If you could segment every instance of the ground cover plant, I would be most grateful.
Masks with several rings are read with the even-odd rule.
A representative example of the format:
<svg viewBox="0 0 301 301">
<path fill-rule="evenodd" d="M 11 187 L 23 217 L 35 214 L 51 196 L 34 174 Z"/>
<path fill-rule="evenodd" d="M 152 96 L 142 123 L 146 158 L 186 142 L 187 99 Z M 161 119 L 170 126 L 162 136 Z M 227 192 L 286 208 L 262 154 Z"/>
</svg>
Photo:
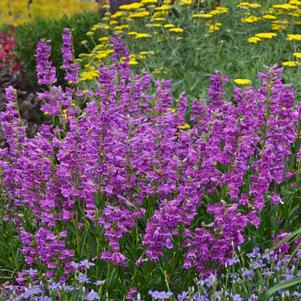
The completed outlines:
<svg viewBox="0 0 301 301">
<path fill-rule="evenodd" d="M 16 276 L 17 286 L 5 286 L 5 298 L 43 300 L 62 298 L 69 294 L 71 300 L 114 300 L 142 298 L 146 300 L 159 299 L 201 300 L 226 298 L 236 300 L 254 300 L 268 293 L 266 283 L 253 299 L 254 289 L 251 285 L 241 291 L 235 286 L 246 268 L 268 268 L 258 271 L 258 276 L 274 274 L 273 265 L 280 264 L 279 275 L 273 279 L 283 280 L 285 273 L 290 280 L 275 300 L 299 297 L 298 288 L 290 290 L 290 286 L 297 285 L 300 280 L 298 247 L 300 227 L 300 150 L 300 106 L 296 105 L 293 86 L 282 82 L 282 68 L 272 67 L 258 75 L 261 83 L 258 87 L 234 88 L 233 99 L 228 99 L 224 87 L 229 79 L 219 71 L 212 75 L 207 99 L 194 100 L 188 113 L 188 98 L 183 94 L 177 99 L 173 99 L 170 80 L 154 81 L 149 73 L 135 74 L 130 71 L 130 53 L 122 41 L 115 37 L 109 37 L 113 47 L 112 64 L 100 67 L 97 88 L 81 89 L 79 78 L 79 67 L 73 59 L 72 37 L 69 29 L 64 29 L 62 47 L 63 65 L 68 86 L 64 89 L 56 85 L 56 69 L 50 60 L 51 46 L 46 40 L 39 41 L 36 53 L 38 83 L 44 89 L 37 95 L 43 104 L 40 109 L 53 123 L 42 125 L 34 138 L 28 138 L 25 133 L 26 126 L 18 116 L 15 94 L 12 87 L 7 88 L 7 109 L 1 116 L 1 125 L 9 145 L 1 151 L 1 166 L 4 192 L 2 226 L 5 230 L 3 235 L 19 238 L 20 243 L 9 245 L 17 256 L 10 257 L 4 269 L 6 280 Z M 260 245 L 270 247 L 285 238 L 289 242 L 276 247 L 276 255 L 272 257 L 270 269 L 259 255 L 260 267 L 251 261 L 240 270 L 227 271 L 243 248 L 244 252 Z M 232 288 L 215 283 L 216 273 L 223 271 L 232 279 Z"/>
</svg>

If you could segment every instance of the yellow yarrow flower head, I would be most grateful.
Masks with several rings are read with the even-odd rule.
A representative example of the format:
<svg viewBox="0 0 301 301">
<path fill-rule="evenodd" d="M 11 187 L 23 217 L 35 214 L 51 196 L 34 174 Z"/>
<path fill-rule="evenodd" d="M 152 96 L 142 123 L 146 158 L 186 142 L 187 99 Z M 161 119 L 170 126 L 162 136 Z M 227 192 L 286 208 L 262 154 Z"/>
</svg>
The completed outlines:
<svg viewBox="0 0 301 301">
<path fill-rule="evenodd" d="M 200 18 L 203 19 L 209 19 L 213 17 L 213 15 L 208 13 L 201 13 L 197 14 L 193 14 L 192 17 L 194 19 Z"/>
<path fill-rule="evenodd" d="M 241 19 L 242 22 L 247 23 L 253 23 L 257 22 L 261 20 L 260 18 L 256 16 L 251 15 L 246 17 L 245 17 Z"/>
<path fill-rule="evenodd" d="M 173 6 L 166 4 L 165 4 L 161 5 L 161 6 L 156 8 L 155 10 L 158 11 L 167 11 L 171 9 L 172 7 Z"/>
<path fill-rule="evenodd" d="M 237 78 L 239 79 L 234 79 L 234 83 L 238 85 L 250 85 L 252 83 L 251 80 L 247 79 L 243 79 Z"/>
<path fill-rule="evenodd" d="M 301 52 L 296 52 L 292 54 L 294 55 L 293 56 L 299 59 L 301 59 Z"/>
<path fill-rule="evenodd" d="M 153 37 L 149 34 L 145 33 L 136 33 L 136 39 L 140 39 Z"/>
<path fill-rule="evenodd" d="M 80 81 L 85 81 L 92 80 L 99 76 L 99 74 L 98 70 L 93 70 L 89 71 L 85 71 L 81 73 L 80 77 Z"/>
<path fill-rule="evenodd" d="M 138 18 L 142 18 L 146 17 L 150 15 L 150 12 L 146 11 L 140 11 L 142 12 L 138 12 L 129 14 L 129 18 L 134 18 L 132 19 Z"/>
<path fill-rule="evenodd" d="M 282 62 L 282 65 L 286 67 L 296 67 L 300 65 L 300 63 L 296 61 L 286 61 Z"/>
<path fill-rule="evenodd" d="M 227 7 L 223 6 L 218 6 L 214 9 L 216 10 L 220 13 L 218 14 L 223 14 L 228 12 L 229 10 Z"/>
<path fill-rule="evenodd" d="M 135 3 L 121 5 L 119 8 L 121 10 L 128 10 L 126 11 L 135 10 L 141 8 L 145 5 L 144 4 L 139 2 L 133 2 Z"/>
<path fill-rule="evenodd" d="M 287 26 L 280 24 L 272 24 L 271 27 L 272 30 L 280 31 L 286 29 Z"/>
<path fill-rule="evenodd" d="M 258 37 L 255 36 L 253 37 L 248 38 L 248 42 L 251 43 L 256 44 L 261 41 L 263 41 Z"/>
<path fill-rule="evenodd" d="M 277 36 L 277 34 L 272 32 L 261 32 L 263 33 L 258 33 L 254 36 L 257 37 L 263 40 L 266 39 L 272 39 L 272 38 Z"/>
<path fill-rule="evenodd" d="M 301 34 L 288 34 L 287 36 L 287 40 L 290 41 L 301 41 Z"/>
<path fill-rule="evenodd" d="M 158 0 L 143 0 L 140 2 L 146 5 L 153 4 L 157 4 L 158 2 Z"/>
<path fill-rule="evenodd" d="M 272 8 L 280 10 L 286 10 L 290 11 L 291 10 L 295 10 L 296 8 L 296 6 L 295 5 L 287 4 L 276 4 L 272 6 Z"/>
<path fill-rule="evenodd" d="M 102 27 L 98 24 L 97 24 L 93 26 L 91 30 L 94 31 L 95 31 L 101 28 Z"/>
<path fill-rule="evenodd" d="M 159 18 L 154 18 L 150 21 L 154 21 L 158 22 L 163 21 L 161 22 L 165 21 L 165 18 L 161 17 L 157 17 Z"/>
<path fill-rule="evenodd" d="M 138 63 L 138 62 L 135 58 L 131 58 L 129 62 L 129 65 L 137 65 Z"/>
<path fill-rule="evenodd" d="M 109 38 L 107 37 L 102 37 L 97 40 L 100 42 L 105 42 L 109 41 Z"/>
<path fill-rule="evenodd" d="M 125 13 L 122 11 L 118 11 L 112 15 L 111 18 L 116 19 L 121 17 L 124 16 Z"/>
<path fill-rule="evenodd" d="M 261 5 L 257 3 L 242 2 L 236 6 L 239 8 L 246 9 L 257 9 L 261 7 Z"/>
<path fill-rule="evenodd" d="M 210 24 L 209 27 L 209 32 L 214 32 L 219 31 L 222 24 L 223 23 L 216 22 L 218 23 Z"/>
<path fill-rule="evenodd" d="M 265 14 L 267 15 L 264 15 L 263 14 L 262 19 L 269 20 L 276 20 L 277 19 L 276 16 L 269 14 Z"/>
<path fill-rule="evenodd" d="M 176 26 L 173 24 L 164 24 L 163 27 L 166 28 L 173 28 Z"/>
<path fill-rule="evenodd" d="M 168 30 L 173 33 L 181 33 L 185 30 L 184 29 L 177 27 L 172 27 L 174 28 L 169 28 Z"/>
</svg>

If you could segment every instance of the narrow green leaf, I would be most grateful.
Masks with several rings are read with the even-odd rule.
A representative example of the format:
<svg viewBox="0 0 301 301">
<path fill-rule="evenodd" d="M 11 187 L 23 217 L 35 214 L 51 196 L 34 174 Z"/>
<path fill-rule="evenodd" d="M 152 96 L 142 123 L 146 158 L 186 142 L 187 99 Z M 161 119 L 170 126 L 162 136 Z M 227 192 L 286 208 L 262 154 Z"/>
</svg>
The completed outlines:
<svg viewBox="0 0 301 301">
<path fill-rule="evenodd" d="M 301 276 L 295 278 L 283 283 L 280 283 L 274 286 L 267 291 L 264 297 L 263 301 L 268 301 L 269 298 L 278 291 L 282 289 L 285 289 L 295 285 L 301 283 Z"/>
</svg>

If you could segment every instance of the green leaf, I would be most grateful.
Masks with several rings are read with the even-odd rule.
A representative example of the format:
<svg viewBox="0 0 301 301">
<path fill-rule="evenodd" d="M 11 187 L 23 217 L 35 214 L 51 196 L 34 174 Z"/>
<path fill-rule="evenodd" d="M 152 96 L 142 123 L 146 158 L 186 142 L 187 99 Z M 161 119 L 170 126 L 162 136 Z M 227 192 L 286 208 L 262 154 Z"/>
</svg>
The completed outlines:
<svg viewBox="0 0 301 301">
<path fill-rule="evenodd" d="M 267 291 L 263 299 L 263 301 L 268 301 L 270 297 L 278 291 L 282 289 L 285 289 L 298 284 L 301 283 L 301 276 L 296 278 L 295 278 L 283 283 L 280 283 L 274 286 Z"/>
</svg>

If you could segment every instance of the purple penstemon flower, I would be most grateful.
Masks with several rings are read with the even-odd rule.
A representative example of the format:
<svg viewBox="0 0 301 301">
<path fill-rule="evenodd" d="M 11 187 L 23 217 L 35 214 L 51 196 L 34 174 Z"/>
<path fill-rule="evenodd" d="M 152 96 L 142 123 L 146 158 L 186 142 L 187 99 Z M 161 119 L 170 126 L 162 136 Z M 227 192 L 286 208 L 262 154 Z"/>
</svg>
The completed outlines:
<svg viewBox="0 0 301 301">
<path fill-rule="evenodd" d="M 74 57 L 73 53 L 72 40 L 72 35 L 70 29 L 66 28 L 63 29 L 62 40 L 62 48 L 61 48 L 63 60 L 63 66 L 66 72 L 65 79 L 68 82 L 70 82 L 74 84 L 77 83 L 78 79 L 79 65 L 74 63 L 73 64 Z"/>
<path fill-rule="evenodd" d="M 49 59 L 50 59 L 51 49 L 50 43 L 45 41 L 46 40 L 42 40 L 37 43 L 36 57 L 35 55 L 36 59 L 37 66 L 36 64 L 37 76 L 39 85 L 51 85 L 55 83 L 56 81 L 56 70 Z"/>
</svg>

